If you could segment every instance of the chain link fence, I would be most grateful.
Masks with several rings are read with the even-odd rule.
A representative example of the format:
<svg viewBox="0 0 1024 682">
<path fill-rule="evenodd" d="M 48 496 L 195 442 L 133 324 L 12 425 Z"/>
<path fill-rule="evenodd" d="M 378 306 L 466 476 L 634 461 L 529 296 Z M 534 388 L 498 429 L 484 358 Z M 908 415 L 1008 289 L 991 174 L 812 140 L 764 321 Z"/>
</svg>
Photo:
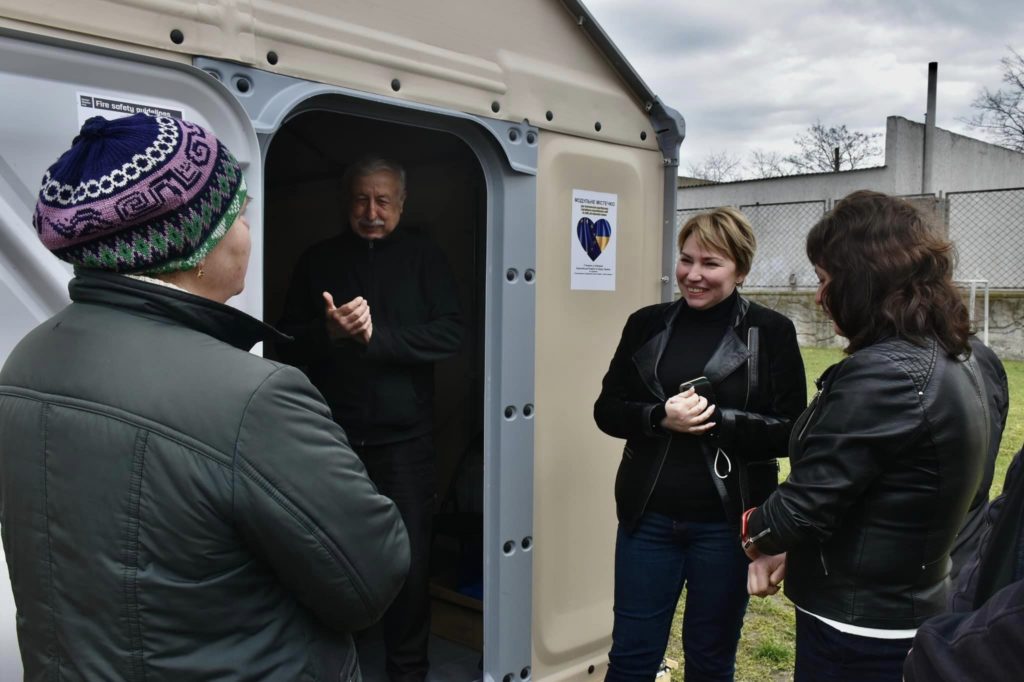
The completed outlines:
<svg viewBox="0 0 1024 682">
<path fill-rule="evenodd" d="M 929 195 L 910 195 L 902 197 L 916 206 L 940 229 L 944 230 L 957 248 L 958 258 L 955 277 L 960 282 L 983 281 L 992 289 L 1024 289 L 1024 188 L 947 193 L 943 196 Z M 737 207 L 750 219 L 758 244 L 757 253 L 745 286 L 761 288 L 803 288 L 816 286 L 817 280 L 805 254 L 805 235 L 833 204 L 834 200 L 823 199 L 815 201 L 741 205 Z M 685 208 L 678 211 L 677 230 L 692 216 L 712 208 Z"/>
<path fill-rule="evenodd" d="M 745 286 L 749 288 L 796 287 L 817 286 L 817 281 L 813 269 L 806 258 L 804 241 L 808 231 L 826 212 L 826 200 L 743 205 L 738 207 L 750 220 L 757 242 L 757 249 L 751 271 L 746 278 Z M 694 208 L 678 210 L 677 232 L 688 219 L 712 208 Z"/>
<path fill-rule="evenodd" d="M 959 280 L 987 280 L 989 288 L 1008 289 L 1024 289 L 1024 188 L 950 193 L 945 195 L 946 221 L 949 237 L 956 244 L 958 259 L 955 277 Z"/>
</svg>

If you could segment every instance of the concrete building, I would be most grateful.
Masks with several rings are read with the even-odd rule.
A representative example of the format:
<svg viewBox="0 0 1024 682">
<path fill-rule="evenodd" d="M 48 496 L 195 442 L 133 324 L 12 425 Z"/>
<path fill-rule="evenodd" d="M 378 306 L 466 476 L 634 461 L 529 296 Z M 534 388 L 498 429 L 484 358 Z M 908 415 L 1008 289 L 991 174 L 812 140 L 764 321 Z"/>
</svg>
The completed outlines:
<svg viewBox="0 0 1024 682">
<path fill-rule="evenodd" d="M 740 205 L 788 202 L 840 198 L 856 190 L 866 188 L 897 195 L 914 195 L 923 193 L 923 154 L 925 125 L 899 116 L 889 116 L 886 123 L 885 162 L 882 166 L 832 173 L 819 173 L 721 183 L 709 183 L 687 186 L 689 179 L 679 184 L 677 205 L 681 209 L 698 208 L 723 205 Z M 933 168 L 933 184 L 938 193 L 1024 187 L 1024 154 L 936 127 L 935 134 L 935 164 Z"/>
<path fill-rule="evenodd" d="M 813 303 L 814 272 L 803 254 L 805 233 L 835 201 L 858 189 L 870 189 L 909 198 L 927 213 L 956 245 L 958 254 L 956 274 L 969 300 L 972 288 L 974 316 L 980 334 L 988 327 L 990 344 L 1002 357 L 1024 359 L 1024 230 L 1024 154 L 938 128 L 934 130 L 931 192 L 924 192 L 924 142 L 926 125 L 893 115 L 887 119 L 884 166 L 837 172 L 819 173 L 721 183 L 694 183 L 693 178 L 680 178 L 677 199 L 680 221 L 702 208 L 726 205 L 739 206 L 750 218 L 758 238 L 758 250 L 745 293 L 789 315 L 796 322 L 803 345 L 842 345 Z M 984 305 L 986 287 L 991 290 L 990 307 Z"/>
</svg>

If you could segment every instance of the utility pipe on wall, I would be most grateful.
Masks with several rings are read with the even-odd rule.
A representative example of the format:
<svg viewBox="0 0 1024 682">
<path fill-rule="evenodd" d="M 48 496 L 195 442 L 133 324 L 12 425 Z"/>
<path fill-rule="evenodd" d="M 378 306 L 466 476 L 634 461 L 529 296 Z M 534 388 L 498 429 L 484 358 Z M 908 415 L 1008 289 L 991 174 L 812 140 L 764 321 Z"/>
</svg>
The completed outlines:
<svg viewBox="0 0 1024 682">
<path fill-rule="evenodd" d="M 922 194 L 933 194 L 934 141 L 936 116 L 937 72 L 937 62 L 930 62 L 928 66 L 928 80 L 927 109 L 925 125 L 922 167 Z"/>
</svg>

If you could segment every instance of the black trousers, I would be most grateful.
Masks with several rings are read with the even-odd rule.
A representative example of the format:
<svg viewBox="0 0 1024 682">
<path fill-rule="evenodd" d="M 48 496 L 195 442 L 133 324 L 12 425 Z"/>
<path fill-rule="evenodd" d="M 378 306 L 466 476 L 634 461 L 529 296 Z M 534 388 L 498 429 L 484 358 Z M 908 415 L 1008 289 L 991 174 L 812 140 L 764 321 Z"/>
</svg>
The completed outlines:
<svg viewBox="0 0 1024 682">
<path fill-rule="evenodd" d="M 797 608 L 796 613 L 796 639 L 795 682 L 901 682 L 903 678 L 903 663 L 912 645 L 912 639 L 881 639 L 844 633 Z"/>
<path fill-rule="evenodd" d="M 369 476 L 381 493 L 394 501 L 406 526 L 410 542 L 411 558 L 410 570 L 406 583 L 382 619 L 387 674 L 391 682 L 423 682 L 429 668 L 427 653 L 430 630 L 430 596 L 429 591 L 430 549 L 435 499 L 435 455 L 432 435 L 428 434 L 406 441 L 383 445 L 356 447 L 356 451 L 366 467 Z"/>
</svg>

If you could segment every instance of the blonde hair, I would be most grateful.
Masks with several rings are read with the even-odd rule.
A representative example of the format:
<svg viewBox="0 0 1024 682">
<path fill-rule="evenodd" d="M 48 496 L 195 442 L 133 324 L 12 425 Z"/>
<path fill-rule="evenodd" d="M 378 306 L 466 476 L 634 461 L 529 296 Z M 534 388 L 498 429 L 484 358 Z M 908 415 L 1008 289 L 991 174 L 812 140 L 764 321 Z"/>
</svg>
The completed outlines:
<svg viewBox="0 0 1024 682">
<path fill-rule="evenodd" d="M 705 247 L 729 257 L 735 262 L 737 273 L 744 276 L 749 273 L 756 248 L 756 239 L 749 221 L 743 213 L 731 207 L 720 207 L 709 211 L 698 214 L 688 219 L 679 232 L 677 243 L 680 253 L 686 240 L 692 235 Z"/>
</svg>

